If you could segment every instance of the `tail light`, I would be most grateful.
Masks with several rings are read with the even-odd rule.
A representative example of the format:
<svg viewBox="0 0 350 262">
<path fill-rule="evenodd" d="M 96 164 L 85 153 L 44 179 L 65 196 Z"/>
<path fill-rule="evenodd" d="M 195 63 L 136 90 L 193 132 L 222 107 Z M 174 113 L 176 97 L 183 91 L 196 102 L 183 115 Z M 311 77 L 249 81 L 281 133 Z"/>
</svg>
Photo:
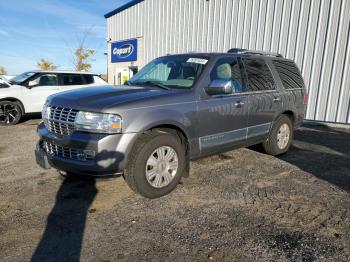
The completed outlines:
<svg viewBox="0 0 350 262">
<path fill-rule="evenodd" d="M 309 96 L 306 90 L 304 93 L 303 104 L 306 105 L 308 104 Z"/>
</svg>

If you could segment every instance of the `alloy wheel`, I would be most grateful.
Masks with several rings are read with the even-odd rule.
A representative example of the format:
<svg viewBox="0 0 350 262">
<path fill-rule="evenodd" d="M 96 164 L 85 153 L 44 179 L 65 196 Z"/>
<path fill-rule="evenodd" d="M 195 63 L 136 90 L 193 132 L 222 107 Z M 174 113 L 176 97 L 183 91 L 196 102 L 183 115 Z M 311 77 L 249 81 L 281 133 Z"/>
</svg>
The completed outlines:
<svg viewBox="0 0 350 262">
<path fill-rule="evenodd" d="M 9 125 L 13 123 L 17 120 L 20 113 L 17 106 L 13 105 L 14 104 L 1 103 L 0 106 L 0 123 L 4 124 L 5 125 Z"/>
</svg>

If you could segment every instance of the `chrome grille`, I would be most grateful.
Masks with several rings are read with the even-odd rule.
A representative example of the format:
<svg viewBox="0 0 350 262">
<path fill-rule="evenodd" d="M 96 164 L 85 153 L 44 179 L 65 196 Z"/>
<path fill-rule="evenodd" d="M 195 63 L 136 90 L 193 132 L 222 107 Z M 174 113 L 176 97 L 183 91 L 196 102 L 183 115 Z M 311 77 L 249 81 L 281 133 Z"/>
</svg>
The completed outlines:
<svg viewBox="0 0 350 262">
<path fill-rule="evenodd" d="M 50 108 L 50 112 L 48 122 L 48 126 L 49 131 L 57 134 L 66 135 L 70 135 L 74 130 L 74 123 L 78 110 L 67 108 L 51 106 Z"/>
<path fill-rule="evenodd" d="M 86 161 L 90 161 L 94 159 L 95 153 L 94 151 L 90 150 L 86 150 L 76 149 L 65 147 L 59 146 L 49 142 L 45 141 L 44 140 L 43 146 L 44 150 L 50 155 L 58 157 L 76 160 Z"/>
</svg>

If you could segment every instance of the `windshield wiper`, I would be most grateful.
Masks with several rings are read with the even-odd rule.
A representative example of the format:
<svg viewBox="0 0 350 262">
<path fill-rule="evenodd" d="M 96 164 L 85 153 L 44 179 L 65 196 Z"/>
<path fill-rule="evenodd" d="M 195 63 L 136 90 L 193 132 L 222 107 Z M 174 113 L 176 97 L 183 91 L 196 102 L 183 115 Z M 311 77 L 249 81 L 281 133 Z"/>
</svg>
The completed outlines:
<svg viewBox="0 0 350 262">
<path fill-rule="evenodd" d="M 156 81 L 154 81 L 148 80 L 150 81 L 138 82 L 132 83 L 128 82 L 131 84 L 136 85 L 142 85 L 144 84 L 149 85 L 153 85 L 161 88 L 166 90 L 170 90 L 170 88 Z"/>
</svg>

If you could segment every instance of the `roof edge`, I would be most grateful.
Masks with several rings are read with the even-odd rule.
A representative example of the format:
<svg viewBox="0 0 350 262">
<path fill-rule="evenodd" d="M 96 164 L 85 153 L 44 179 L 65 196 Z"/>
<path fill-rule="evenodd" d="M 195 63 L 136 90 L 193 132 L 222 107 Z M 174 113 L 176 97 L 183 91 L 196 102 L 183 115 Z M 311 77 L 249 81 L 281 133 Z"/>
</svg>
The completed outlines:
<svg viewBox="0 0 350 262">
<path fill-rule="evenodd" d="M 143 0 L 130 0 L 130 1 L 122 5 L 110 12 L 109 12 L 103 16 L 106 18 L 106 19 L 110 17 L 127 9 L 133 6 L 138 4 L 139 3 L 145 1 Z"/>
</svg>

